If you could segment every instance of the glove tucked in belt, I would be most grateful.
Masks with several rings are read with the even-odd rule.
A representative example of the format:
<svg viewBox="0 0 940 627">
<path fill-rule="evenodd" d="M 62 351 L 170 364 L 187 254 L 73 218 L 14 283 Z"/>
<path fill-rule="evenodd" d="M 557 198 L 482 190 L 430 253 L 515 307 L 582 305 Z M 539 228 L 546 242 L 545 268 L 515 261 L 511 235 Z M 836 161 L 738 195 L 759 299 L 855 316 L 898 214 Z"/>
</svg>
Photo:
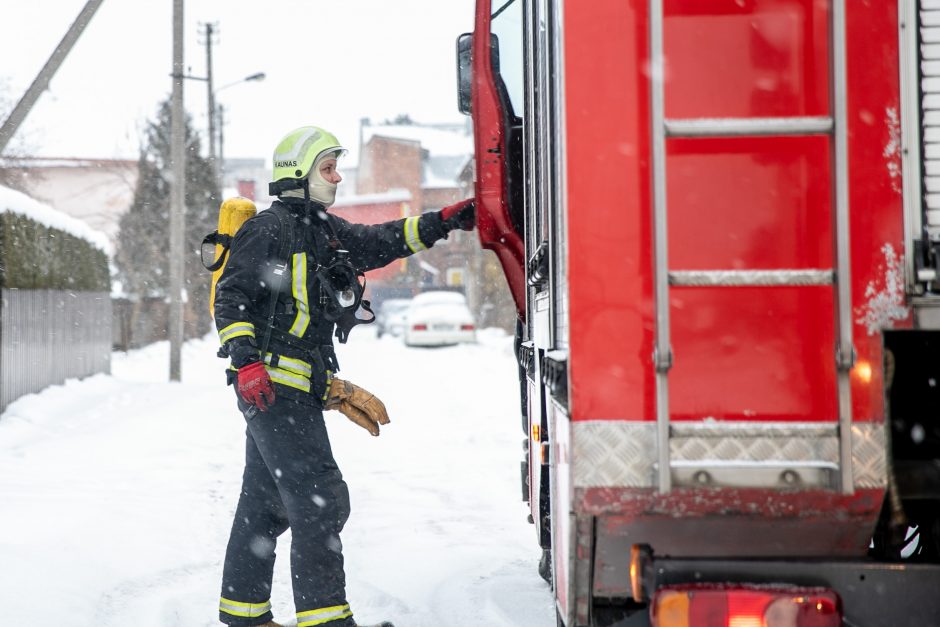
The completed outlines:
<svg viewBox="0 0 940 627">
<path fill-rule="evenodd" d="M 386 409 L 383 403 L 371 393 L 356 385 L 341 379 L 333 378 L 323 409 L 330 410 L 336 409 L 347 416 L 351 421 L 367 430 L 374 436 L 378 436 L 380 432 L 379 425 L 387 425 L 390 421 Z"/>
</svg>

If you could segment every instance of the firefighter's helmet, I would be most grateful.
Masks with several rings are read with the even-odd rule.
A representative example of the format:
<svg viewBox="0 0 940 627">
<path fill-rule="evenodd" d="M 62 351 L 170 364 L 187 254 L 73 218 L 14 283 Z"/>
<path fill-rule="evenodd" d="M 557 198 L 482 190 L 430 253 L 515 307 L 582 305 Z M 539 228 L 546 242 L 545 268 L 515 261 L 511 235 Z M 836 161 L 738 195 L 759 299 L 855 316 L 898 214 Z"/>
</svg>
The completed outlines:
<svg viewBox="0 0 940 627">
<path fill-rule="evenodd" d="M 307 177 L 315 163 L 321 158 L 330 153 L 336 153 L 337 157 L 346 152 L 335 136 L 322 128 L 311 126 L 305 126 L 292 131 L 281 139 L 274 151 L 273 158 L 273 174 L 272 181 L 276 182 L 288 179 L 303 179 Z"/>
</svg>

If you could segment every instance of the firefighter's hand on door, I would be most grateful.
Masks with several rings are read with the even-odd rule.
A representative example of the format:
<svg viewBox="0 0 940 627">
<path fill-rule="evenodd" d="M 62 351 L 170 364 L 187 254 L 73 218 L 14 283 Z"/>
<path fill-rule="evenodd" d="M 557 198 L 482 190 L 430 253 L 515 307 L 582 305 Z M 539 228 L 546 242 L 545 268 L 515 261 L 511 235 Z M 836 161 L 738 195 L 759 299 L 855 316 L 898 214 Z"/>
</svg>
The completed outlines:
<svg viewBox="0 0 940 627">
<path fill-rule="evenodd" d="M 379 399 L 369 392 L 358 386 L 342 379 L 333 378 L 323 409 L 330 410 L 336 409 L 347 416 L 351 421 L 367 430 L 374 436 L 378 436 L 380 432 L 380 425 L 387 425 L 390 421 L 385 406 Z"/>
<path fill-rule="evenodd" d="M 456 229 L 466 230 L 469 231 L 474 229 L 476 223 L 475 212 L 475 198 L 470 198 L 445 207 L 441 209 L 440 214 L 445 227 L 449 231 Z"/>
<path fill-rule="evenodd" d="M 256 361 L 238 369 L 238 391 L 244 401 L 264 412 L 274 404 L 275 398 L 274 387 L 262 362 Z"/>
</svg>

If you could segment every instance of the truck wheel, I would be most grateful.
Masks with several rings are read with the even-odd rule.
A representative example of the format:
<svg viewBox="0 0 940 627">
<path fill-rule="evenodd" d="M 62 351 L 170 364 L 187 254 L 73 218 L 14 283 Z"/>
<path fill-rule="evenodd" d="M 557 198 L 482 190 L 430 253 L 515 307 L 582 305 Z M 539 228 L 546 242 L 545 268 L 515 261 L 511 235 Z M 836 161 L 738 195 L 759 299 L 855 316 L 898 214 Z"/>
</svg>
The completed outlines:
<svg viewBox="0 0 940 627">
<path fill-rule="evenodd" d="M 552 585 L 552 557 L 550 549 L 543 549 L 542 552 L 538 567 L 538 574 L 550 585 Z"/>
</svg>

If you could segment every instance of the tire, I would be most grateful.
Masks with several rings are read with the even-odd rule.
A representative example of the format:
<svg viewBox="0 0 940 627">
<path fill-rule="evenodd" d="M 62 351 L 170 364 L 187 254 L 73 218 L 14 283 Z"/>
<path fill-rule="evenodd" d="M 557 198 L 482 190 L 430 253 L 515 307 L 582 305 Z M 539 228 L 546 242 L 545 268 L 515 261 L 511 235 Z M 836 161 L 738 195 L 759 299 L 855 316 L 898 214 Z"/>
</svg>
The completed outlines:
<svg viewBox="0 0 940 627">
<path fill-rule="evenodd" d="M 552 557 L 550 549 L 543 549 L 542 552 L 538 567 L 538 572 L 542 579 L 551 585 L 552 585 Z"/>
</svg>

